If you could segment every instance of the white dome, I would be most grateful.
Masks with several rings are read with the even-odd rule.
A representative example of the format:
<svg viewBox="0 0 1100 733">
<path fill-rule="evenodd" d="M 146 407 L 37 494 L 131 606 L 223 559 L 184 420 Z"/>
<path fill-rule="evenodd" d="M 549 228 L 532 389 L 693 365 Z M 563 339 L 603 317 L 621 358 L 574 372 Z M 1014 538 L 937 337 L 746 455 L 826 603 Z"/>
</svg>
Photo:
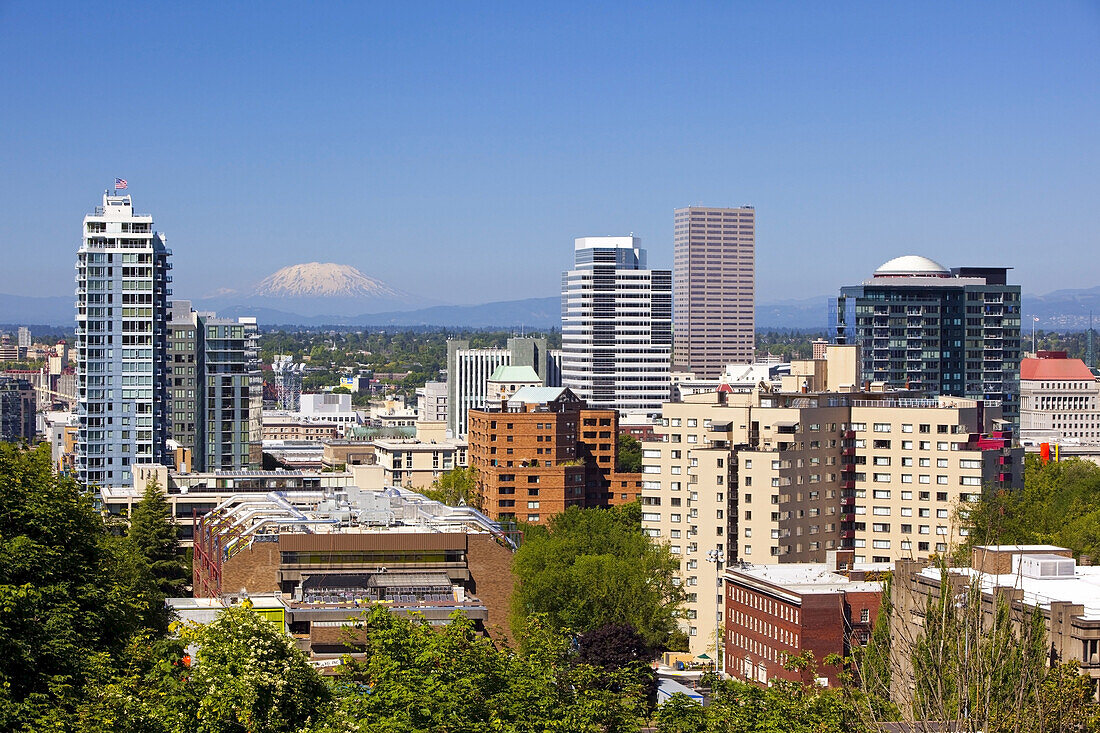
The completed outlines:
<svg viewBox="0 0 1100 733">
<path fill-rule="evenodd" d="M 898 276 L 911 275 L 934 276 L 951 276 L 950 270 L 942 265 L 926 257 L 914 255 L 906 255 L 889 260 L 879 267 L 874 273 L 875 277 L 884 276 Z"/>
</svg>

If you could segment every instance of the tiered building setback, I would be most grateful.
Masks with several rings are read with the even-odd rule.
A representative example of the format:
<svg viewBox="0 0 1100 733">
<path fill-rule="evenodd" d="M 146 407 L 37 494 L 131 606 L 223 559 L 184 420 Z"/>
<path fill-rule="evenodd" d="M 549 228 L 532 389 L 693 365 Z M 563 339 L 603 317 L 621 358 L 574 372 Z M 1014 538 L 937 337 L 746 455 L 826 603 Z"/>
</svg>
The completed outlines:
<svg viewBox="0 0 1100 733">
<path fill-rule="evenodd" d="M 621 413 L 638 411 L 656 413 L 669 397 L 671 383 L 670 362 L 672 339 L 672 280 L 670 270 L 647 270 L 646 253 L 636 236 L 620 237 L 588 237 L 575 239 L 575 268 L 563 273 L 562 298 L 562 383 L 594 409 L 615 409 Z"/>
</svg>

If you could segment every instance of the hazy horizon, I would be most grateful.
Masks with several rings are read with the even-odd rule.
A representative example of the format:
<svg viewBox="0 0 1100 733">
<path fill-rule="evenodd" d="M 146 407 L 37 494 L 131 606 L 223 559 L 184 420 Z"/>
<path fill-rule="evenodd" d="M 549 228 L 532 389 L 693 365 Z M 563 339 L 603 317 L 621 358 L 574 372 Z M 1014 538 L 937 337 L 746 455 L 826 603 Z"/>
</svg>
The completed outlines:
<svg viewBox="0 0 1100 733">
<path fill-rule="evenodd" d="M 761 304 L 829 295 L 899 254 L 921 254 L 950 265 L 1012 265 L 1012 279 L 1034 295 L 1100 283 L 1100 263 L 1089 257 L 1100 231 L 1100 135 L 1100 9 L 1082 1 L 1052 7 L 993 4 L 704 6 L 562 5 L 539 8 L 512 6 L 274 6 L 255 9 L 198 3 L 179 6 L 0 4 L 0 36 L 21 70 L 0 80 L 4 93 L 0 236 L 7 259 L 0 292 L 21 295 L 69 295 L 81 221 L 116 175 L 128 179 L 137 211 L 151 213 L 174 251 L 175 297 L 198 299 L 223 288 L 243 290 L 285 265 L 314 261 L 346 263 L 401 290 L 455 304 L 554 296 L 577 236 L 636 233 L 655 267 L 671 268 L 673 208 L 692 204 L 757 206 L 757 295 Z"/>
</svg>

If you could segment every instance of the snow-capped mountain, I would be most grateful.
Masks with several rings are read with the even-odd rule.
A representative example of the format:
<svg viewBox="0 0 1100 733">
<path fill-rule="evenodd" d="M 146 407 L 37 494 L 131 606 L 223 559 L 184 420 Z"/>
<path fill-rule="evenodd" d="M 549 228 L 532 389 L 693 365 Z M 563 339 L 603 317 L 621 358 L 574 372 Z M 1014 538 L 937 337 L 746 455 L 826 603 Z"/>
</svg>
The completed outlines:
<svg viewBox="0 0 1100 733">
<path fill-rule="evenodd" d="M 257 296 L 274 297 L 337 297 L 400 298 L 406 295 L 379 280 L 366 275 L 353 266 L 334 263 L 311 262 L 284 267 L 261 281 L 254 289 L 253 294 Z"/>
</svg>

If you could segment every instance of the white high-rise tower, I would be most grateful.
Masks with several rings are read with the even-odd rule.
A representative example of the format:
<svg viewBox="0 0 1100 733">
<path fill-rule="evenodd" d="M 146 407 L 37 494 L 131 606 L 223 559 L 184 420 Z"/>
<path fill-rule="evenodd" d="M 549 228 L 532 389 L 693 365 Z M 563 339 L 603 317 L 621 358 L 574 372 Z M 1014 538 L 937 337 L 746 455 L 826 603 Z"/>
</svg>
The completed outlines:
<svg viewBox="0 0 1100 733">
<path fill-rule="evenodd" d="M 167 431 L 167 298 L 171 294 L 168 255 L 164 235 L 154 232 L 152 216 L 134 214 L 131 197 L 104 193 L 102 206 L 84 217 L 76 270 L 77 295 L 76 334 L 79 427 L 76 444 L 76 466 L 78 477 L 88 485 L 117 486 L 130 484 L 133 463 L 165 462 Z"/>
<path fill-rule="evenodd" d="M 589 237 L 575 239 L 575 269 L 563 273 L 562 300 L 562 382 L 592 407 L 656 413 L 670 396 L 670 363 L 672 336 L 672 293 L 671 270 L 646 270 L 646 253 L 636 236 L 620 237 Z"/>
</svg>

